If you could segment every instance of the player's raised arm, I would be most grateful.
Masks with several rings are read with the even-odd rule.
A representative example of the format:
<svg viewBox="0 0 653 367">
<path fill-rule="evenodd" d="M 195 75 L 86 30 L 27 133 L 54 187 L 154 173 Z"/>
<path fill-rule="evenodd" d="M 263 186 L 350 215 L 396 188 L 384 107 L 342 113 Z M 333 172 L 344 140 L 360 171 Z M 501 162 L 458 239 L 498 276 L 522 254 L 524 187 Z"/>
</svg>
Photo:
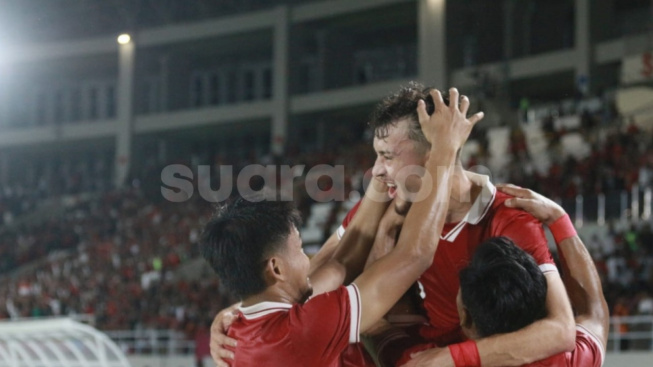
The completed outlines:
<svg viewBox="0 0 653 367">
<path fill-rule="evenodd" d="M 431 147 L 425 167 L 426 171 L 422 179 L 422 184 L 415 201 L 408 213 L 405 223 L 413 223 L 410 227 L 403 227 L 396 247 L 387 255 L 378 260 L 354 281 L 360 290 L 362 308 L 360 330 L 365 331 L 384 315 L 431 264 L 434 256 L 447 213 L 451 188 L 451 179 L 457 151 L 462 147 L 475 123 L 482 119 L 483 114 L 479 113 L 467 119 L 466 114 L 469 107 L 469 100 L 464 96 L 459 106 L 459 96 L 457 89 L 450 89 L 450 105 L 446 106 L 439 91 L 432 92 L 436 110 L 430 117 L 426 111 L 425 103 L 421 100 L 418 106 L 419 121 L 425 136 L 429 140 Z"/>
<path fill-rule="evenodd" d="M 517 187 L 513 185 L 499 185 L 497 189 L 516 197 L 506 202 L 506 205 L 522 209 L 528 212 L 550 228 L 555 238 L 562 265 L 563 280 L 573 308 L 576 315 L 575 319 L 577 324 L 580 324 L 600 339 L 605 350 L 609 329 L 609 312 L 602 289 L 599 275 L 589 253 L 573 227 L 566 212 L 558 204 L 543 196 L 530 190 Z"/>
<path fill-rule="evenodd" d="M 314 291 L 314 295 L 334 290 L 344 284 L 348 284 L 362 272 L 367 258 L 372 247 L 379 223 L 388 205 L 390 199 L 387 194 L 387 186 L 378 180 L 372 180 L 367 189 L 363 200 L 357 212 L 344 235 L 335 249 L 331 258 L 327 260 L 309 275 Z"/>
</svg>

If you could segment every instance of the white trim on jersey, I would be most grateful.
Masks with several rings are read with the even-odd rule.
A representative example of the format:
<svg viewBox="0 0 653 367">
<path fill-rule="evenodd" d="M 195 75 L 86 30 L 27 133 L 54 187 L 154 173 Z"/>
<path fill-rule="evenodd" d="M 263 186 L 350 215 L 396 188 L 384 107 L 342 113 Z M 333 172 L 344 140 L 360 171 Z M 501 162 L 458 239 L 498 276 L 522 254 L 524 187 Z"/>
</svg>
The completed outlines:
<svg viewBox="0 0 653 367">
<path fill-rule="evenodd" d="M 558 269 L 554 264 L 546 263 L 545 263 L 540 265 L 539 264 L 539 268 L 544 274 L 549 273 L 559 273 Z"/>
<path fill-rule="evenodd" d="M 352 284 L 346 287 L 347 292 L 349 296 L 350 302 L 351 317 L 350 318 L 350 326 L 349 343 L 351 344 L 360 342 L 360 331 L 361 301 L 360 294 L 359 290 L 356 285 L 352 283 Z"/>
<path fill-rule="evenodd" d="M 336 232 L 337 236 L 338 239 L 340 240 L 344 235 L 346 228 L 341 224 L 338 228 Z"/>
<path fill-rule="evenodd" d="M 252 320 L 258 318 L 277 312 L 287 311 L 293 307 L 291 304 L 275 302 L 263 302 L 247 307 L 239 307 L 239 310 L 247 320 Z"/>
<path fill-rule="evenodd" d="M 603 366 L 605 359 L 605 348 L 603 344 L 597 336 L 595 335 L 589 330 L 580 324 L 576 324 L 576 329 L 582 333 L 586 334 L 589 338 L 591 340 L 597 345 L 599 350 L 600 350 L 600 361 L 601 361 L 600 365 Z"/>
<path fill-rule="evenodd" d="M 451 230 L 445 235 L 440 236 L 441 239 L 449 242 L 454 242 L 464 227 L 467 223 L 474 225 L 478 224 L 484 217 L 492 206 L 496 196 L 496 188 L 490 181 L 488 176 L 480 175 L 483 182 L 481 193 L 478 196 L 470 209 L 463 219 Z"/>
</svg>

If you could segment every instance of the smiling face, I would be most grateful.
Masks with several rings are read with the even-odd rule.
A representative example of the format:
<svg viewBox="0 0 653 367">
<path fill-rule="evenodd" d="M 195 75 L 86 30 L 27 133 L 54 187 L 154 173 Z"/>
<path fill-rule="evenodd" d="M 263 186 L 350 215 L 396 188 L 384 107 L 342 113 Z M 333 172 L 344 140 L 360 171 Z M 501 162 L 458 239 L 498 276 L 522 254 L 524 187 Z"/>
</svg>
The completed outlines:
<svg viewBox="0 0 653 367">
<path fill-rule="evenodd" d="M 420 151 L 416 146 L 416 142 L 408 137 L 408 127 L 410 122 L 407 118 L 401 120 L 387 128 L 387 135 L 383 138 L 375 137 L 373 145 L 377 156 L 372 172 L 375 178 L 385 182 L 389 189 L 388 193 L 391 198 L 399 197 L 401 200 L 410 201 L 418 191 L 421 185 L 420 170 L 426 163 L 427 154 Z"/>
</svg>

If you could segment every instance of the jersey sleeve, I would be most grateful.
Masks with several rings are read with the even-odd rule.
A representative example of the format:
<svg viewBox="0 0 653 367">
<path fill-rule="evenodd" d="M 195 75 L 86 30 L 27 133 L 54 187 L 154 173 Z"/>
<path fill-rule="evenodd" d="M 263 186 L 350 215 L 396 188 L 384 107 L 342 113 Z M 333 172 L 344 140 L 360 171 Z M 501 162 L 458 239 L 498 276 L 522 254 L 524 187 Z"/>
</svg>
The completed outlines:
<svg viewBox="0 0 653 367">
<path fill-rule="evenodd" d="M 597 367 L 602 366 L 604 361 L 604 349 L 599 339 L 581 325 L 577 325 L 576 340 L 576 346 L 568 361 L 568 366 Z"/>
<path fill-rule="evenodd" d="M 528 213 L 512 209 L 504 211 L 499 220 L 495 220 L 496 227 L 494 236 L 505 236 L 509 238 L 518 246 L 530 254 L 535 260 L 543 272 L 557 271 L 554 261 L 549 249 L 547 240 L 541 223 Z"/>
<path fill-rule="evenodd" d="M 347 287 L 342 286 L 334 291 L 321 294 L 309 300 L 304 304 L 293 307 L 290 316 L 290 331 L 292 339 L 298 353 L 308 353 L 312 354 L 319 353 L 326 358 L 339 358 L 340 354 L 347 348 L 349 344 L 359 342 L 361 306 L 360 301 L 360 295 L 357 286 L 353 284 Z"/>
<path fill-rule="evenodd" d="M 338 239 L 341 239 L 344 234 L 347 227 L 352 220 L 358 209 L 362 201 L 362 199 L 352 207 L 343 220 L 341 224 L 337 230 L 337 235 Z"/>
</svg>

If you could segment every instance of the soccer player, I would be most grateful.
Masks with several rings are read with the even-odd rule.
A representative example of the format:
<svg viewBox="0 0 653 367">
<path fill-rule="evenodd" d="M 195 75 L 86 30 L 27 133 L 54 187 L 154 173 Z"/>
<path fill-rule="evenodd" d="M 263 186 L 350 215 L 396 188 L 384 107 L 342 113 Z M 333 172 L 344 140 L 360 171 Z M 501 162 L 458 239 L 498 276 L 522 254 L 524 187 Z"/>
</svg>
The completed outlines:
<svg viewBox="0 0 653 367">
<path fill-rule="evenodd" d="M 342 366 L 341 355 L 350 343 L 358 342 L 359 333 L 373 327 L 432 262 L 447 212 L 456 152 L 462 147 L 474 124 L 482 118 L 482 113 L 466 118 L 469 101 L 465 98 L 446 107 L 439 92 L 431 91 L 437 107 L 430 116 L 423 101 L 416 106 L 425 135 L 436 149 L 430 152 L 425 166 L 434 185 L 420 187 L 421 200 L 415 203 L 407 216 L 411 223 L 399 237 L 396 247 L 357 277 L 349 287 L 344 287 L 362 268 L 370 248 L 381 216 L 384 211 L 387 194 L 377 196 L 381 190 L 368 189 L 360 207 L 360 212 L 342 239 L 344 245 L 337 249 L 332 258 L 309 275 L 310 260 L 303 252 L 298 230 L 299 218 L 289 203 L 239 200 L 220 209 L 215 218 L 208 223 L 201 239 L 201 252 L 221 278 L 224 285 L 242 299 L 238 316 L 229 329 L 229 335 L 239 340 L 232 359 L 235 366 Z M 374 181 L 373 187 L 384 187 L 380 181 Z"/>
<path fill-rule="evenodd" d="M 456 307 L 456 297 L 459 287 L 458 272 L 467 265 L 477 246 L 490 237 L 507 236 L 536 259 L 547 280 L 547 316 L 530 327 L 499 337 L 486 345 L 484 341 L 479 341 L 481 356 L 486 366 L 517 366 L 573 349 L 575 332 L 572 310 L 561 279 L 550 253 L 541 224 L 529 214 L 502 204 L 511 196 L 497 191 L 488 177 L 463 170 L 459 153 L 454 170 L 451 196 L 446 221 L 432 266 L 421 275 L 419 280 L 424 292 L 423 306 L 429 324 L 416 326 L 419 336 L 440 346 L 465 341 Z M 422 185 L 419 173 L 426 161 L 426 153 L 440 148 L 429 143 L 421 129 L 415 110 L 419 99 L 426 102 L 428 112 L 434 111 L 433 101 L 429 96 L 431 89 L 414 83 L 383 99 L 377 107 L 370 122 L 375 131 L 374 146 L 377 156 L 373 171 L 374 178 L 385 183 L 393 200 L 380 222 L 372 252 L 370 263 L 392 249 L 410 221 L 407 216 L 411 201 Z M 220 346 L 235 342 L 224 336 L 225 314 L 218 314 L 212 329 L 212 355 L 218 363 L 223 356 L 228 356 Z M 316 266 L 342 245 L 348 245 L 330 239 L 313 259 Z M 345 234 L 350 220 L 356 217 L 356 206 L 345 219 L 338 233 Z M 449 96 L 452 102 L 459 99 L 458 90 L 452 89 Z M 405 348 L 402 344 L 393 342 L 387 346 Z M 393 355 L 402 355 L 400 350 Z"/>
<path fill-rule="evenodd" d="M 473 257 L 470 265 L 459 274 L 461 287 L 457 300 L 458 310 L 464 332 L 471 340 L 514 331 L 526 326 L 545 316 L 545 281 L 533 259 L 517 247 L 508 239 L 500 237 L 491 239 L 479 247 Z M 568 216 L 559 205 L 533 191 L 506 184 L 499 189 L 516 197 L 505 204 L 526 210 L 550 228 L 555 238 L 561 260 L 563 279 L 576 314 L 576 345 L 573 351 L 559 354 L 528 365 L 540 366 L 599 367 L 603 363 L 609 328 L 609 313 L 595 266 L 587 250 L 575 231 Z M 472 341 L 449 346 L 449 351 L 430 350 L 417 354 L 405 367 L 472 365 L 480 365 L 481 360 Z"/>
</svg>

